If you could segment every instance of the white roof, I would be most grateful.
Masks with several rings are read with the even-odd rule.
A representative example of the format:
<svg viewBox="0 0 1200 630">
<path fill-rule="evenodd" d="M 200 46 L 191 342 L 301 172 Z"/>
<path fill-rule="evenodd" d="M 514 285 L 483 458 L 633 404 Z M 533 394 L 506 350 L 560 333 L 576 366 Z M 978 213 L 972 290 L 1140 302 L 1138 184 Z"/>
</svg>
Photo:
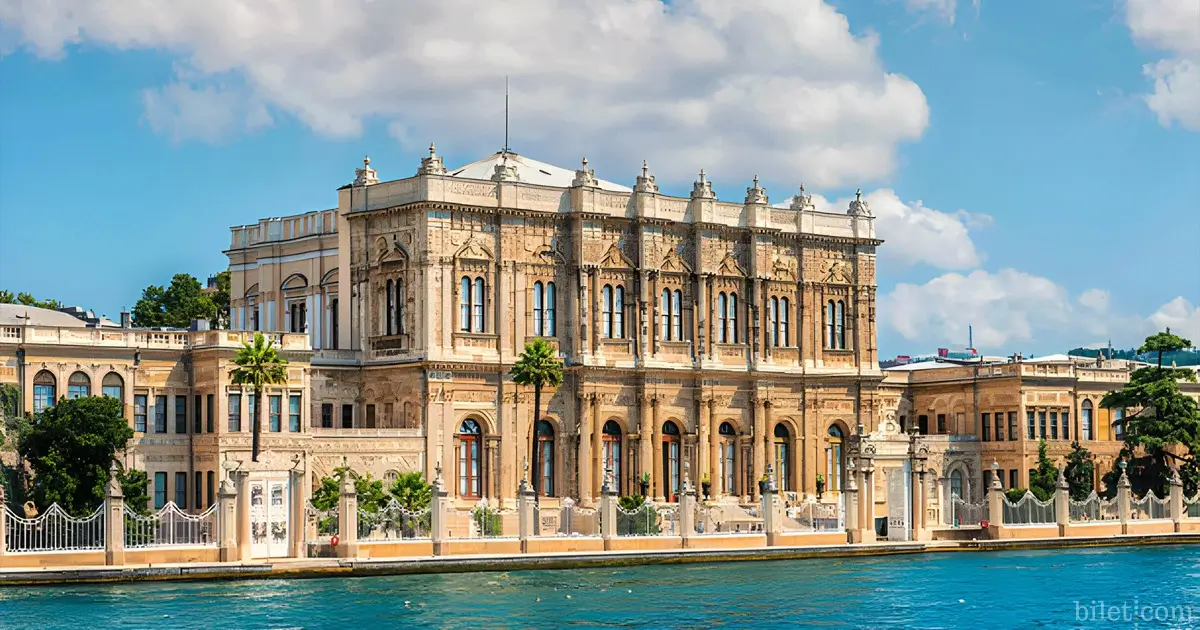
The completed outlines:
<svg viewBox="0 0 1200 630">
<path fill-rule="evenodd" d="M 1073 362 L 1073 359 L 1067 355 L 1063 354 L 1053 354 L 1034 358 L 1024 358 L 1022 361 L 1026 363 L 1050 363 Z"/>
<path fill-rule="evenodd" d="M 576 176 L 575 171 L 558 167 L 510 152 L 507 155 L 508 165 L 516 167 L 519 181 L 530 184 L 562 188 L 570 188 Z M 502 151 L 490 156 L 450 171 L 450 176 L 467 179 L 490 180 L 495 172 L 495 166 L 501 163 L 505 155 Z M 597 180 L 600 189 L 618 192 L 632 192 L 631 188 L 604 180 Z"/>
<path fill-rule="evenodd" d="M 52 327 L 87 327 L 85 322 L 69 314 L 54 310 L 16 304 L 0 304 L 0 325 L 11 326 L 20 326 L 24 325 Z"/>
</svg>

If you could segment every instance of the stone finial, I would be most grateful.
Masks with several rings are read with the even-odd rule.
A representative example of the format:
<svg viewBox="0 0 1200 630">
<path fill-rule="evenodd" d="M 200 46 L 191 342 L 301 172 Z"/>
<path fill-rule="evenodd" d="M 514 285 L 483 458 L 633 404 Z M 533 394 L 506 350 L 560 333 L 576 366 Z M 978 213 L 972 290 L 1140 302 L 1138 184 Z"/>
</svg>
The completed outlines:
<svg viewBox="0 0 1200 630">
<path fill-rule="evenodd" d="M 113 461 L 110 467 L 109 475 L 106 492 L 107 498 L 123 498 L 124 494 L 119 479 L 120 467 L 116 461 Z"/>
<path fill-rule="evenodd" d="M 1069 484 L 1067 482 L 1065 478 L 1064 468 L 1059 468 L 1057 475 L 1056 484 L 1056 488 L 1065 490 L 1069 488 Z"/>
<path fill-rule="evenodd" d="M 434 472 L 435 470 L 435 479 L 434 477 L 433 487 L 435 491 L 440 491 L 444 489 L 444 484 L 442 474 L 442 467 L 439 459 L 435 465 Z"/>
<path fill-rule="evenodd" d="M 588 168 L 588 161 L 585 156 L 582 160 L 581 168 L 575 172 L 575 177 L 572 183 L 572 187 L 598 187 L 598 182 L 592 169 Z"/>
<path fill-rule="evenodd" d="M 852 216 L 861 216 L 868 217 L 872 216 L 867 202 L 863 201 L 860 188 L 856 193 L 855 199 L 850 202 L 848 211 L 847 213 Z"/>
<path fill-rule="evenodd" d="M 769 203 L 766 190 L 760 187 L 757 174 L 754 174 L 753 183 L 752 187 L 747 188 L 747 194 L 744 203 L 748 205 L 753 204 L 760 204 L 765 205 Z"/>
<path fill-rule="evenodd" d="M 659 189 L 656 183 L 654 175 L 649 174 L 647 162 L 643 159 L 641 173 L 637 178 L 637 182 L 634 188 L 634 192 L 653 193 L 658 193 Z"/>
<path fill-rule="evenodd" d="M 353 186 L 366 186 L 376 184 L 380 181 L 377 176 L 376 170 L 370 167 L 370 159 L 367 155 L 363 161 L 363 167 L 356 170 L 356 178 L 353 183 Z"/>
<path fill-rule="evenodd" d="M 493 181 L 501 182 L 508 181 L 520 181 L 516 166 L 509 164 L 508 159 L 509 154 L 506 152 L 501 155 L 501 161 L 494 166 L 494 172 L 490 179 Z"/>
<path fill-rule="evenodd" d="M 1123 458 L 1118 464 L 1121 471 L 1120 477 L 1118 481 L 1118 487 L 1122 487 L 1127 488 L 1131 486 L 1131 484 L 1126 471 L 1128 464 Z"/>
<path fill-rule="evenodd" d="M 793 197 L 789 209 L 801 211 L 815 211 L 815 206 L 812 201 L 812 196 L 806 193 L 802 183 L 799 188 L 799 193 Z"/>
<path fill-rule="evenodd" d="M 421 164 L 416 175 L 444 175 L 448 172 L 444 165 L 442 158 L 436 154 L 436 149 L 435 145 L 432 141 L 429 148 L 429 156 L 421 159 Z"/>
<path fill-rule="evenodd" d="M 699 173 L 699 180 L 695 182 L 690 197 L 692 200 L 701 199 L 715 199 L 716 196 L 712 188 L 711 182 L 706 179 L 706 174 L 702 168 Z"/>
<path fill-rule="evenodd" d="M 1183 484 L 1178 468 L 1172 468 L 1171 472 L 1171 476 L 1168 483 L 1173 486 L 1182 486 Z"/>
</svg>

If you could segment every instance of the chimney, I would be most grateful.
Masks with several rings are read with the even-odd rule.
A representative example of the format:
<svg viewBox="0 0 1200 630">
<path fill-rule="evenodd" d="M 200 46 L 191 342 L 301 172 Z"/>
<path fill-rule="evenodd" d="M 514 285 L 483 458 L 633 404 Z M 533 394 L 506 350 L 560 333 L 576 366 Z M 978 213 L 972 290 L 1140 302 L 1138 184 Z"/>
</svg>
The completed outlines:
<svg viewBox="0 0 1200 630">
<path fill-rule="evenodd" d="M 120 326 L 124 329 L 128 329 L 132 327 L 131 316 L 130 312 L 123 310 L 120 314 Z"/>
</svg>

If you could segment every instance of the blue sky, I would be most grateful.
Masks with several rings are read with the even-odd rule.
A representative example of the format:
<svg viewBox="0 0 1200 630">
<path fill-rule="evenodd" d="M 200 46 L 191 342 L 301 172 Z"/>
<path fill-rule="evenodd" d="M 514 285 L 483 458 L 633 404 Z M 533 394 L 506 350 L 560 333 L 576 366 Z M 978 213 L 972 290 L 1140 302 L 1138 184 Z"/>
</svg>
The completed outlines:
<svg viewBox="0 0 1200 630">
<path fill-rule="evenodd" d="M 102 14 L 83 1 L 59 0 L 0 8 L 0 287 L 83 305 L 114 317 L 146 287 L 183 270 L 202 278 L 225 267 L 230 225 L 331 206 L 365 153 L 387 179 L 410 176 L 431 139 L 453 166 L 497 150 L 502 142 L 503 74 L 513 74 L 513 148 L 529 156 L 572 168 L 585 153 L 600 177 L 629 184 L 646 158 L 667 192 L 684 195 L 699 168 L 706 169 L 720 198 L 738 200 L 756 172 L 775 202 L 784 202 L 802 180 L 833 210 L 861 186 L 876 213 L 884 244 L 879 267 L 879 342 L 884 357 L 966 343 L 966 326 L 974 325 L 977 346 L 989 352 L 1047 353 L 1109 340 L 1126 347 L 1163 324 L 1200 339 L 1200 4 L 1193 0 L 1090 2 L 907 0 L 747 0 L 740 11 L 705 3 L 601 0 L 577 6 L 522 0 L 468 12 L 472 2 L 295 2 L 294 15 L 262 14 L 256 3 L 216 0 L 210 16 L 168 7 L 151 19 L 131 0 L 108 3 Z M 227 29 L 219 15 L 243 15 Z"/>
</svg>

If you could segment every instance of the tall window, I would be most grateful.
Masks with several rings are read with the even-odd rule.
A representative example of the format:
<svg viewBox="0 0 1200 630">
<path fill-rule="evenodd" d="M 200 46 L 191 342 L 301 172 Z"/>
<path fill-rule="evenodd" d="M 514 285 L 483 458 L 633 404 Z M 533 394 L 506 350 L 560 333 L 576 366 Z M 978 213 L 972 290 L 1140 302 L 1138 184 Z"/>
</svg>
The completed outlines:
<svg viewBox="0 0 1200 630">
<path fill-rule="evenodd" d="M 722 490 L 725 494 L 732 495 L 736 493 L 736 464 L 735 460 L 736 440 L 736 433 L 732 425 L 728 422 L 723 422 L 719 428 L 719 474 Z"/>
<path fill-rule="evenodd" d="M 982 435 L 982 441 L 990 441 L 991 437 L 991 413 L 981 413 Z"/>
<path fill-rule="evenodd" d="M 228 432 L 241 432 L 241 394 L 229 394 L 228 399 Z"/>
<path fill-rule="evenodd" d="M 206 394 L 206 430 L 209 434 L 215 432 L 215 398 L 214 394 Z"/>
<path fill-rule="evenodd" d="M 766 332 L 767 338 L 767 344 L 772 347 L 776 347 L 779 345 L 778 340 L 778 319 L 779 301 L 777 297 L 771 297 L 767 302 L 767 328 Z"/>
<path fill-rule="evenodd" d="M 147 395 L 137 393 L 134 397 L 134 428 L 135 432 L 146 432 L 147 428 L 147 408 L 148 400 Z"/>
<path fill-rule="evenodd" d="M 952 497 L 957 497 L 961 499 L 965 499 L 964 492 L 963 477 L 961 471 L 957 469 L 951 472 L 950 481 L 950 489 Z"/>
<path fill-rule="evenodd" d="M 281 411 L 282 397 L 279 395 L 269 396 L 269 431 L 274 432 L 281 432 Z"/>
<path fill-rule="evenodd" d="M 660 298 L 660 313 L 659 340 L 670 340 L 670 289 L 663 289 Z"/>
<path fill-rule="evenodd" d="M 1035 411 L 1027 411 L 1027 439 L 1032 440 L 1036 439 Z"/>
<path fill-rule="evenodd" d="M 181 509 L 187 509 L 187 472 L 175 472 L 174 489 L 175 490 L 174 503 Z"/>
<path fill-rule="evenodd" d="M 201 395 L 198 394 L 194 396 L 193 423 L 193 433 L 197 435 L 203 433 L 202 416 L 202 404 L 203 400 Z"/>
<path fill-rule="evenodd" d="M 781 423 L 774 427 L 774 460 L 778 489 L 785 492 L 791 490 L 790 478 L 789 451 L 790 434 L 786 426 Z"/>
<path fill-rule="evenodd" d="M 474 289 L 472 301 L 472 313 L 473 311 L 472 323 L 474 332 L 482 333 L 485 329 L 484 300 L 485 302 L 485 285 L 482 277 L 477 277 L 474 282 Z"/>
<path fill-rule="evenodd" d="M 289 398 L 289 431 L 294 432 L 299 432 L 301 424 L 301 396 L 292 394 Z"/>
<path fill-rule="evenodd" d="M 946 423 L 946 414 L 937 414 L 937 434 L 945 434 L 947 426 Z"/>
<path fill-rule="evenodd" d="M 845 313 L 845 305 L 844 301 L 829 300 L 826 305 L 826 311 L 825 315 L 826 323 L 826 347 L 830 349 L 845 350 L 846 348 Z"/>
<path fill-rule="evenodd" d="M 783 347 L 790 346 L 789 322 L 790 302 L 788 298 L 784 297 L 779 300 L 778 323 L 778 335 L 779 345 Z"/>
<path fill-rule="evenodd" d="M 543 283 L 539 281 L 534 283 L 533 294 L 533 302 L 534 336 L 556 336 L 555 293 L 555 286 L 553 282 Z"/>
<path fill-rule="evenodd" d="M 336 297 L 330 300 L 330 349 L 338 349 L 338 301 Z"/>
<path fill-rule="evenodd" d="M 1093 424 L 1092 426 L 1093 416 L 1093 403 L 1089 400 L 1085 399 L 1082 403 L 1081 408 L 1081 417 L 1080 438 L 1085 441 L 1092 440 Z"/>
<path fill-rule="evenodd" d="M 1050 438 L 1055 440 L 1059 438 L 1058 411 L 1051 411 L 1049 414 L 1049 418 Z"/>
<path fill-rule="evenodd" d="M 684 339 L 682 324 L 682 293 L 680 289 L 675 289 L 672 295 L 672 334 L 671 338 L 676 341 L 680 341 Z"/>
<path fill-rule="evenodd" d="M 836 305 L 836 321 L 837 327 L 836 331 L 837 339 L 837 348 L 842 350 L 846 349 L 845 312 L 845 306 L 843 301 L 838 301 Z"/>
<path fill-rule="evenodd" d="M 55 403 L 56 391 L 56 382 L 54 376 L 46 370 L 41 370 L 35 376 L 33 390 L 34 399 L 33 408 L 34 413 L 38 414 L 51 406 Z"/>
<path fill-rule="evenodd" d="M 1018 429 L 1017 412 L 1011 410 L 1008 414 L 1008 437 L 1009 441 L 1016 441 L 1018 438 Z"/>
<path fill-rule="evenodd" d="M 1114 440 L 1123 440 L 1124 430 L 1125 409 L 1116 409 L 1114 412 L 1114 418 L 1112 422 Z"/>
<path fill-rule="evenodd" d="M 1043 410 L 1038 411 L 1039 433 L 1039 437 L 1044 440 L 1047 436 L 1047 412 Z"/>
<path fill-rule="evenodd" d="M 842 487 L 842 472 L 844 468 L 843 440 L 845 435 L 837 425 L 831 425 L 827 433 L 826 460 L 826 490 L 831 491 L 840 491 Z"/>
<path fill-rule="evenodd" d="M 175 421 L 175 434 L 187 434 L 187 400 L 185 396 L 176 395 L 174 399 L 175 409 L 174 417 Z"/>
<path fill-rule="evenodd" d="M 154 477 L 153 491 L 154 493 L 154 509 L 160 509 L 166 505 L 167 489 L 167 472 L 155 472 Z"/>
<path fill-rule="evenodd" d="M 461 281 L 460 292 L 460 330 L 467 332 L 473 332 L 480 333 L 484 332 L 485 317 L 484 313 L 485 285 L 483 277 L 478 277 L 474 279 L 464 276 Z"/>
<path fill-rule="evenodd" d="M 203 508 L 203 471 L 194 471 L 194 483 L 193 492 L 194 502 L 193 507 L 198 510 Z"/>
<path fill-rule="evenodd" d="M 471 306 L 472 282 L 469 277 L 463 277 L 461 281 L 460 292 L 460 303 L 459 326 L 461 331 L 468 332 L 471 330 Z"/>
<path fill-rule="evenodd" d="M 621 494 L 622 485 L 621 466 L 622 434 L 620 425 L 615 420 L 608 420 L 603 427 L 602 469 L 601 473 L 606 475 L 611 472 L 612 487 L 617 493 Z"/>
<path fill-rule="evenodd" d="M 102 395 L 114 398 L 123 401 L 123 380 L 119 375 L 114 372 L 110 372 L 103 377 L 102 384 Z"/>
<path fill-rule="evenodd" d="M 394 307 L 394 316 L 392 322 L 393 334 L 404 334 L 404 325 L 406 297 L 404 286 L 404 281 L 401 279 L 396 279 L 394 283 L 394 295 L 393 299 Z"/>
<path fill-rule="evenodd" d="M 88 396 L 90 395 L 90 378 L 82 372 L 75 372 L 69 377 L 68 385 L 67 398 L 71 400 Z"/>
<path fill-rule="evenodd" d="M 602 315 L 601 329 L 603 338 L 613 338 L 613 305 L 614 293 L 612 285 L 606 285 L 601 289 Z"/>
<path fill-rule="evenodd" d="M 829 300 L 826 305 L 825 321 L 826 335 L 825 333 L 826 348 L 836 349 L 835 303 L 833 300 Z"/>
<path fill-rule="evenodd" d="M 214 471 L 207 471 L 207 506 L 213 505 L 215 497 L 215 475 Z"/>
<path fill-rule="evenodd" d="M 301 333 L 306 331 L 307 325 L 307 306 L 305 301 L 294 301 L 288 304 L 289 324 L 289 332 L 296 333 Z"/>
<path fill-rule="evenodd" d="M 664 487 L 666 501 L 677 501 L 680 488 L 680 475 L 682 463 L 680 449 L 681 445 L 679 428 L 674 422 L 668 421 L 663 425 L 662 434 L 662 456 Z"/>
<path fill-rule="evenodd" d="M 333 428 L 333 404 L 329 403 L 323 403 L 321 406 L 321 428 Z"/>
<path fill-rule="evenodd" d="M 615 288 L 611 285 L 606 285 L 602 290 L 602 335 L 606 338 L 621 339 L 625 337 L 624 320 L 624 287 L 618 284 Z"/>
<path fill-rule="evenodd" d="M 731 292 L 728 297 L 728 307 L 727 316 L 729 328 L 728 338 L 730 343 L 738 343 L 739 339 L 738 308 L 738 298 L 736 294 Z"/>
<path fill-rule="evenodd" d="M 1061 424 L 1061 433 L 1062 439 L 1068 441 L 1071 439 L 1070 428 L 1070 413 L 1067 411 L 1063 411 L 1060 416 Z"/>
<path fill-rule="evenodd" d="M 545 496 L 553 496 L 554 492 L 554 430 L 552 425 L 544 420 L 537 422 L 538 474 L 538 491 Z"/>
<path fill-rule="evenodd" d="M 167 395 L 155 396 L 154 405 L 154 427 L 156 433 L 167 433 Z"/>
<path fill-rule="evenodd" d="M 718 337 L 721 343 L 728 343 L 727 303 L 727 297 L 724 292 L 720 292 L 717 297 L 717 301 Z"/>
<path fill-rule="evenodd" d="M 389 336 L 396 334 L 397 331 L 395 327 L 397 306 L 395 292 L 395 281 L 388 278 L 385 288 L 386 315 L 385 330 L 385 334 Z"/>
<path fill-rule="evenodd" d="M 995 441 L 1004 441 L 1004 412 L 997 412 L 994 414 L 995 428 Z"/>
<path fill-rule="evenodd" d="M 341 428 L 349 429 L 353 427 L 353 410 L 354 408 L 352 404 L 342 404 L 342 417 Z"/>
<path fill-rule="evenodd" d="M 539 281 L 534 283 L 533 290 L 533 327 L 535 336 L 544 336 L 543 321 L 544 287 L 543 282 Z"/>
<path fill-rule="evenodd" d="M 459 447 L 458 460 L 459 495 L 463 498 L 479 498 L 481 494 L 481 428 L 475 420 L 467 419 L 461 425 L 459 431 L 460 443 Z"/>
</svg>

